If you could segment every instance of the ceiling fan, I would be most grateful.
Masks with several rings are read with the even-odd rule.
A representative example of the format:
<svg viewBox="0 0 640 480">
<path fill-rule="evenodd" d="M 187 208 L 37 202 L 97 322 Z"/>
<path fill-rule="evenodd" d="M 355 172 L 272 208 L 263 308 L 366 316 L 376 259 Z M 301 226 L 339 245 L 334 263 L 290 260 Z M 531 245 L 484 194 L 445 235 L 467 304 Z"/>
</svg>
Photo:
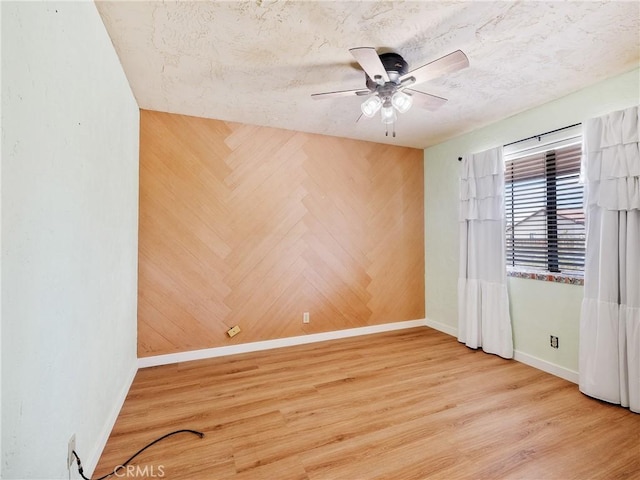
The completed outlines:
<svg viewBox="0 0 640 480">
<path fill-rule="evenodd" d="M 361 106 L 362 113 L 365 117 L 372 118 L 380 109 L 382 122 L 386 127 L 387 137 L 389 125 L 394 125 L 397 117 L 396 112 L 405 113 L 414 103 L 420 107 L 429 110 L 435 110 L 448 101 L 444 98 L 415 90 L 407 87 L 430 80 L 439 76 L 465 68 L 469 66 L 468 58 L 462 51 L 457 50 L 407 73 L 408 63 L 398 53 L 386 53 L 378 54 L 373 47 L 358 47 L 349 50 L 366 74 L 366 89 L 358 89 L 312 94 L 312 99 L 320 99 L 350 96 L 367 96 Z M 395 138 L 395 125 L 392 132 Z"/>
</svg>

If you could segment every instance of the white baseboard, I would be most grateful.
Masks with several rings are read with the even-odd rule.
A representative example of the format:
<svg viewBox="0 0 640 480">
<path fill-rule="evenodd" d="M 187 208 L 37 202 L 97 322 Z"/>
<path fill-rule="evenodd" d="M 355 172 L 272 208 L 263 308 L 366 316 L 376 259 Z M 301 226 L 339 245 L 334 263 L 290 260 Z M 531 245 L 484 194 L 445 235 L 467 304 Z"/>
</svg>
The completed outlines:
<svg viewBox="0 0 640 480">
<path fill-rule="evenodd" d="M 425 321 L 425 325 L 434 329 L 455 337 L 457 338 L 458 333 L 457 328 L 452 326 L 435 321 L 431 319 L 427 318 Z"/>
<path fill-rule="evenodd" d="M 579 384 L 579 373 L 564 367 L 552 363 L 522 352 L 514 350 L 514 360 L 518 361 L 525 364 L 567 380 L 576 384 Z"/>
<path fill-rule="evenodd" d="M 163 355 L 138 358 L 138 368 L 142 368 L 217 357 L 279 348 L 363 335 L 423 326 L 429 327 L 457 338 L 457 328 L 449 325 L 428 318 L 349 329 L 292 337 L 220 347 Z M 525 353 L 515 350 L 513 355 L 515 360 L 572 382 L 578 384 L 578 372 L 563 367 Z"/>
<path fill-rule="evenodd" d="M 425 318 L 415 320 L 390 323 L 321 333 L 241 344 L 170 354 L 138 358 L 138 367 L 142 368 L 224 356 L 272 349 L 351 337 L 404 329 L 425 326 Z"/>
<path fill-rule="evenodd" d="M 514 350 L 514 355 L 513 359 L 517 361 L 554 375 L 577 384 L 579 383 L 579 376 L 578 372 L 560 366 L 520 351 Z M 425 321 L 425 325 L 457 338 L 457 328 L 438 322 L 432 320 L 427 318 Z"/>
<path fill-rule="evenodd" d="M 134 364 L 127 376 L 118 395 L 117 399 L 104 425 L 97 442 L 92 452 L 83 463 L 85 474 L 88 478 L 91 478 L 109 438 L 132 384 L 138 369 L 136 364 Z"/>
</svg>

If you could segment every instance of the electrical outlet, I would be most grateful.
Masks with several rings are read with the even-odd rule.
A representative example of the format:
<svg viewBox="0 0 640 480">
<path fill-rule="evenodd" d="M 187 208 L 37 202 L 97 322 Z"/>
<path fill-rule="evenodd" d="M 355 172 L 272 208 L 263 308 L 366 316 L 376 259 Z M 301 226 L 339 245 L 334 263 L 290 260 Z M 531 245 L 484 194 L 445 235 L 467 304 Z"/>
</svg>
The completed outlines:
<svg viewBox="0 0 640 480">
<path fill-rule="evenodd" d="M 550 335 L 550 346 L 553 348 L 558 349 L 559 347 L 559 340 L 557 336 Z"/>
<path fill-rule="evenodd" d="M 73 452 L 76 451 L 76 437 L 75 432 L 71 437 L 68 442 L 68 450 L 67 463 L 68 469 L 70 469 L 74 462 L 75 456 L 74 458 Z"/>
<path fill-rule="evenodd" d="M 241 330 L 239 326 L 237 325 L 228 330 L 227 333 L 231 339 L 231 337 L 233 337 L 239 333 L 240 333 Z"/>
<path fill-rule="evenodd" d="M 304 324 L 308 324 L 310 321 L 310 319 L 309 312 L 304 312 L 303 315 L 303 322 Z"/>
</svg>

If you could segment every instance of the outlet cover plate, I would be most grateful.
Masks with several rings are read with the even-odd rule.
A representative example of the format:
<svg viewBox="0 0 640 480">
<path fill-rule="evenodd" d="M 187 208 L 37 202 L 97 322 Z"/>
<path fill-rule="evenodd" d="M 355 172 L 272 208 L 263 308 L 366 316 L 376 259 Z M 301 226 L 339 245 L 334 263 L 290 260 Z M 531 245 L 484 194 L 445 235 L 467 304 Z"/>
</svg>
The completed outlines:
<svg viewBox="0 0 640 480">
<path fill-rule="evenodd" d="M 74 433 L 69 440 L 68 445 L 68 450 L 67 465 L 68 469 L 70 469 L 74 462 L 74 457 L 73 453 L 76 449 L 76 437 L 75 433 Z"/>
<path fill-rule="evenodd" d="M 231 337 L 233 337 L 239 333 L 240 333 L 241 330 L 239 326 L 237 325 L 228 330 L 227 333 L 231 339 Z"/>
</svg>

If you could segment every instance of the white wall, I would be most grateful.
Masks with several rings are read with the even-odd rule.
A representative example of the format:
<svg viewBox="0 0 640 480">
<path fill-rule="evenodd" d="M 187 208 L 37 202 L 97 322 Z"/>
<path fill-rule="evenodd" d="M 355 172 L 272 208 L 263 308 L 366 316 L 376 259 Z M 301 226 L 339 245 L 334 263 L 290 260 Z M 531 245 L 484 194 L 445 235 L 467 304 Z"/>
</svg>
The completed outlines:
<svg viewBox="0 0 640 480">
<path fill-rule="evenodd" d="M 2 458 L 2 381 L 2 360 L 1 349 L 0 352 L 0 479 L 3 479 L 2 468 L 3 463 Z M 2 216 L 2 154 L 0 154 L 0 255 L 2 250 L 1 220 Z M 2 282 L 1 267 L 2 261 L 0 256 L 0 350 L 2 345 L 2 292 Z M 3 130 L 0 133 L 0 148 L 1 146 L 4 135 Z M 2 24 L 2 8 L 0 4 L 0 27 Z M 0 35 L 0 53 L 2 50 L 2 35 Z M 0 118 L 3 110 L 0 107 Z M 0 124 L 0 129 L 2 128 Z"/>
<path fill-rule="evenodd" d="M 93 470 L 136 370 L 137 213 L 139 111 L 110 41 L 93 2 L 2 2 L 2 282 L 2 476 L 7 479 L 67 479 L 67 442 L 74 432 L 77 436 L 77 449 L 89 473 Z"/>
<path fill-rule="evenodd" d="M 425 150 L 425 289 L 426 315 L 429 323 L 451 334 L 457 333 L 457 284 L 459 247 L 458 234 L 458 185 L 459 163 L 457 159 L 461 154 L 476 152 L 584 121 L 583 120 L 640 103 L 640 70 L 636 70 L 608 80 L 537 108 L 522 113 Z M 518 358 L 529 363 L 540 363 L 551 371 L 558 367 L 559 373 L 574 378 L 578 368 L 578 327 L 583 288 L 578 286 L 518 278 L 509 278 L 508 285 L 514 334 L 514 345 Z M 549 346 L 550 334 L 559 336 L 560 348 L 556 350 Z"/>
</svg>

